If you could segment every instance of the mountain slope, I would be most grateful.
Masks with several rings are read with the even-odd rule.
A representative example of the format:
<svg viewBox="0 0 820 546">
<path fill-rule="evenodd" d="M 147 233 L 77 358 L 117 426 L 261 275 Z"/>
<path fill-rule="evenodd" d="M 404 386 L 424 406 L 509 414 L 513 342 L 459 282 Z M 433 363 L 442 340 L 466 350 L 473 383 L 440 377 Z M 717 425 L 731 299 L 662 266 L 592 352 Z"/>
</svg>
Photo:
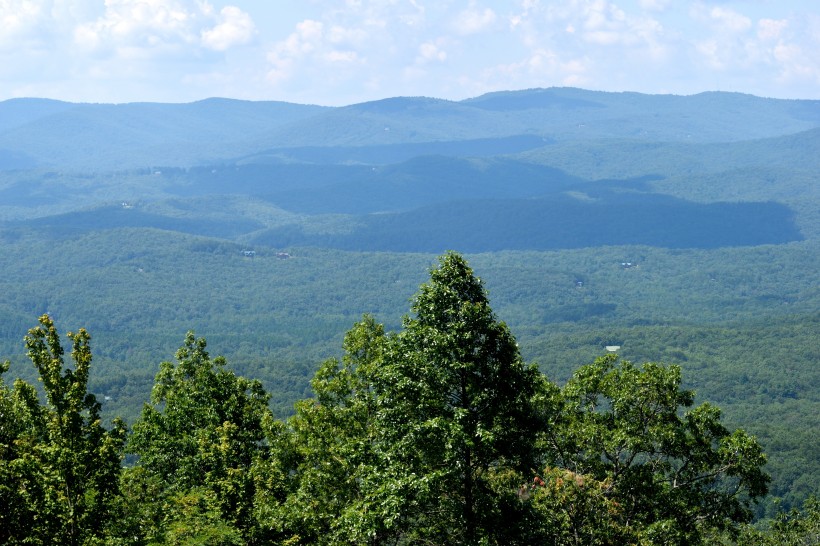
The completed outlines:
<svg viewBox="0 0 820 546">
<path fill-rule="evenodd" d="M 361 251 L 425 252 L 437 253 L 456 248 L 469 252 L 494 252 L 504 250 L 547 250 L 622 245 L 643 245 L 670 248 L 712 248 L 783 243 L 802 240 L 803 236 L 795 225 L 793 212 L 787 207 L 774 203 L 725 203 L 699 204 L 664 196 L 634 192 L 603 191 L 595 193 L 554 194 L 544 198 L 530 199 L 461 200 L 419 208 L 406 212 L 360 216 L 351 219 L 349 232 L 310 233 L 294 225 L 267 230 L 252 237 L 249 242 L 277 247 L 307 245 Z"/>
<path fill-rule="evenodd" d="M 95 168 L 118 168 L 156 166 L 189 166 L 251 155 L 274 148 L 311 147 L 354 147 L 503 138 L 522 135 L 568 141 L 630 138 L 641 141 L 702 142 L 731 142 L 797 133 L 820 126 L 820 101 L 789 101 L 726 93 L 705 93 L 686 97 L 594 92 L 562 87 L 490 94 L 459 102 L 419 97 L 400 97 L 334 108 L 276 102 L 251 102 L 214 98 L 187 104 L 134 103 L 130 104 L 76 104 L 38 99 L 16 99 L 0 103 L 0 151 L 9 158 L 21 153 L 39 166 Z M 28 164 L 6 160 L 6 169 Z M 356 157 L 337 156 L 339 162 L 356 161 Z"/>
<path fill-rule="evenodd" d="M 0 149 L 23 151 L 42 165 L 94 169 L 157 165 L 188 165 L 210 162 L 217 158 L 239 155 L 253 145 L 254 135 L 313 115 L 322 111 L 323 107 L 274 102 L 253 102 L 223 99 L 209 99 L 186 104 L 135 103 L 115 105 L 99 104 L 37 103 L 0 132 Z M 6 102 L 0 104 L 0 112 L 12 108 Z"/>
</svg>

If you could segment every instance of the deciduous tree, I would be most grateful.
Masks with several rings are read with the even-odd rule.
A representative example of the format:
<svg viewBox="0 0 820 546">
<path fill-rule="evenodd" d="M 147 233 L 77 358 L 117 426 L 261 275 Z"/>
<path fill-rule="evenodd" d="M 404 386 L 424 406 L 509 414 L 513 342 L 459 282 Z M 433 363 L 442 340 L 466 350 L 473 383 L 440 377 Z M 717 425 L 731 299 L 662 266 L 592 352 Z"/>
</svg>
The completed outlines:
<svg viewBox="0 0 820 546">
<path fill-rule="evenodd" d="M 343 346 L 345 353 L 341 361 L 334 358 L 324 362 L 311 382 L 316 397 L 296 404 L 296 413 L 289 421 L 292 438 L 290 457 L 298 484 L 278 510 L 272 511 L 279 527 L 289 529 L 289 536 L 303 544 L 384 543 L 388 535 L 397 534 L 388 532 L 390 519 L 372 518 L 368 506 L 373 499 L 368 492 L 381 483 L 382 475 L 376 445 L 381 423 L 378 419 L 376 375 L 387 340 L 382 326 L 368 315 L 345 335 Z"/>
<path fill-rule="evenodd" d="M 140 419 L 135 425 L 127 449 L 139 457 L 138 466 L 144 470 L 146 477 L 155 476 L 165 486 L 160 499 L 169 509 L 183 507 L 182 516 L 174 521 L 192 521 L 188 516 L 206 505 L 201 502 L 187 503 L 186 498 L 207 499 L 206 515 L 215 506 L 226 523 L 238 529 L 246 543 L 253 543 L 258 532 L 254 516 L 255 479 L 251 470 L 257 458 L 266 456 L 263 423 L 269 416 L 268 396 L 259 381 L 245 379 L 224 368 L 226 363 L 222 356 L 211 360 L 206 348 L 206 341 L 189 332 L 182 347 L 176 353 L 177 363 L 163 362 L 156 377 L 150 405 L 145 405 Z"/>
<path fill-rule="evenodd" d="M 0 518 L 0 535 L 5 543 L 53 543 L 77 545 L 101 539 L 112 518 L 112 503 L 117 494 L 126 426 L 116 419 L 110 431 L 103 427 L 100 415 L 100 405 L 87 389 L 91 361 L 90 336 L 85 329 L 67 335 L 72 342 L 73 368 L 65 366 L 60 338 L 50 317 L 46 315 L 39 318 L 40 325 L 30 330 L 25 339 L 28 355 L 38 372 L 45 393 L 46 403 L 41 406 L 34 387 L 17 380 L 12 391 L 0 384 L 0 474 L 4 478 L 0 493 L 6 502 Z"/>
<path fill-rule="evenodd" d="M 451 252 L 442 256 L 429 281 L 422 285 L 412 304 L 413 317 L 405 318 L 403 330 L 388 344 L 379 373 L 378 415 L 382 426 L 380 444 L 386 479 L 382 490 L 401 492 L 401 501 L 389 506 L 405 516 L 405 536 L 411 541 L 457 544 L 510 544 L 520 540 L 518 520 L 524 516 L 516 487 L 510 484 L 509 473 L 526 472 L 534 465 L 536 432 L 540 426 L 533 403 L 541 377 L 536 368 L 524 365 L 515 339 L 505 324 L 497 319 L 492 310 L 485 290 L 462 256 Z"/>
<path fill-rule="evenodd" d="M 648 543 L 681 544 L 699 544 L 705 530 L 734 529 L 737 524 L 751 520 L 750 503 L 766 494 L 768 477 L 761 469 L 767 460 L 758 442 L 742 430 L 730 431 L 720 422 L 720 410 L 708 403 L 683 411 L 693 405 L 694 393 L 682 388 L 679 367 L 647 363 L 640 368 L 609 354 L 579 369 L 558 395 L 560 407 L 546 429 L 548 463 L 570 471 L 581 480 L 589 479 L 604 485 L 604 497 L 618 509 L 611 513 L 618 527 L 631 530 Z"/>
</svg>

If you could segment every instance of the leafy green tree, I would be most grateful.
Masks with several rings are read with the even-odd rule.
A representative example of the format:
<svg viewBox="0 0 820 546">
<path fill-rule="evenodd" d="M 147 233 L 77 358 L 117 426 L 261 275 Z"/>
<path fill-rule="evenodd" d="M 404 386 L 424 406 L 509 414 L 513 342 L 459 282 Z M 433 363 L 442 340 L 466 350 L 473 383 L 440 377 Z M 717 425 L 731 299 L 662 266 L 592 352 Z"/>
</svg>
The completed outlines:
<svg viewBox="0 0 820 546">
<path fill-rule="evenodd" d="M 378 416 L 381 426 L 378 442 L 384 478 L 375 492 L 380 505 L 370 507 L 385 520 L 400 518 L 405 541 L 457 544 L 510 544 L 522 539 L 523 505 L 518 497 L 515 476 L 532 468 L 535 460 L 536 432 L 540 426 L 533 402 L 542 374 L 522 362 L 516 341 L 505 324 L 496 319 L 483 286 L 461 255 L 451 252 L 441 257 L 428 283 L 422 285 L 412 304 L 413 317 L 404 318 L 404 329 L 388 342 L 378 374 Z"/>
<path fill-rule="evenodd" d="M 736 530 L 738 523 L 751 521 L 751 501 L 766 495 L 769 477 L 761 469 L 767 460 L 758 442 L 742 430 L 731 432 L 720 423 L 720 409 L 706 403 L 682 413 L 678 410 L 692 406 L 694 394 L 681 388 L 680 368 L 649 363 L 640 368 L 608 355 L 578 370 L 558 395 L 559 411 L 551 413 L 554 418 L 545 429 L 546 447 L 550 464 L 569 470 L 582 479 L 590 479 L 605 484 L 605 498 L 618 509 L 613 512 L 616 524 L 637 534 L 640 539 L 650 543 L 679 544 L 699 544 L 705 531 Z"/>
<path fill-rule="evenodd" d="M 13 389 L 9 389 L 1 375 L 9 370 L 10 362 L 0 363 L 0 506 L 4 507 L 0 512 L 0 543 L 5 544 L 19 543 L 35 529 L 34 523 L 37 517 L 36 507 L 43 506 L 45 497 L 44 483 L 39 478 L 40 470 L 39 461 L 34 456 L 34 446 L 38 440 L 35 430 L 41 431 L 45 428 L 43 414 L 34 388 L 22 381 L 16 381 Z"/>
<path fill-rule="evenodd" d="M 170 502 L 166 505 L 165 522 L 166 532 L 162 542 L 169 546 L 241 546 L 245 544 L 239 531 L 222 518 L 219 502 L 216 498 L 213 490 L 202 488 L 194 488 L 184 493 L 176 493 L 170 497 Z"/>
<path fill-rule="evenodd" d="M 377 394 L 375 387 L 375 373 L 380 362 L 386 340 L 383 327 L 370 316 L 366 316 L 347 333 L 343 345 L 345 352 L 342 360 L 331 359 L 324 362 L 311 382 L 316 398 L 297 402 L 295 415 L 288 422 L 292 432 L 291 461 L 298 483 L 279 510 L 275 510 L 276 526 L 289 530 L 289 538 L 302 544 L 383 543 L 387 535 L 383 522 L 371 520 L 366 517 L 367 487 L 380 474 L 374 445 L 380 425 L 376 416 Z"/>
<path fill-rule="evenodd" d="M 120 481 L 120 494 L 115 500 L 113 511 L 115 515 L 115 524 L 111 526 L 107 539 L 108 544 L 113 546 L 128 545 L 161 544 L 164 540 L 165 530 L 163 524 L 167 518 L 168 510 L 164 501 L 171 495 L 166 494 L 165 485 L 159 477 L 138 466 L 130 466 L 123 469 Z"/>
<path fill-rule="evenodd" d="M 589 476 L 584 476 L 562 468 L 546 468 L 543 474 L 535 476 L 531 484 L 522 488 L 521 495 L 530 499 L 534 510 L 538 515 L 537 524 L 542 531 L 542 543 L 558 546 L 599 546 L 619 544 L 646 544 L 635 530 L 631 528 L 623 521 L 621 505 L 608 494 L 612 484 L 611 480 L 598 481 Z"/>
<path fill-rule="evenodd" d="M 753 546 L 806 546 L 820 544 L 820 500 L 813 496 L 808 498 L 801 509 L 795 508 L 787 512 L 781 512 L 770 525 L 768 529 L 762 530 L 747 526 L 736 542 L 738 544 Z"/>
<path fill-rule="evenodd" d="M 135 423 L 128 447 L 129 452 L 139 456 L 138 466 L 144 470 L 143 478 L 155 479 L 164 485 L 159 500 L 163 511 L 184 507 L 182 514 L 196 514 L 207 505 L 206 516 L 215 505 L 226 524 L 238 529 L 247 544 L 258 540 L 258 529 L 254 515 L 255 479 L 251 470 L 257 458 L 266 456 L 263 422 L 269 417 L 268 398 L 260 382 L 246 379 L 224 369 L 226 362 L 221 356 L 211 360 L 204 340 L 189 332 L 183 345 L 176 354 L 177 363 L 163 362 L 157 375 L 150 405 L 145 404 L 140 420 Z M 166 525 L 163 529 L 145 530 L 158 536 L 165 532 L 170 533 L 174 530 Z M 192 504 L 185 502 L 192 494 L 200 500 Z M 175 521 L 193 521 L 187 516 Z M 150 482 L 143 490 L 151 491 Z"/>
<path fill-rule="evenodd" d="M 382 326 L 367 316 L 350 330 L 345 338 L 343 359 L 325 361 L 312 382 L 315 398 L 297 404 L 295 416 L 287 422 L 292 435 L 291 453 L 296 484 L 283 505 L 268 511 L 270 525 L 290 531 L 283 536 L 295 544 L 406 544 L 425 543 L 470 544 L 510 544 L 531 542 L 533 525 L 527 502 L 518 495 L 521 482 L 536 460 L 537 429 L 542 424 L 533 401 L 544 378 L 535 368 L 523 365 L 515 340 L 505 325 L 495 318 L 482 285 L 460 255 L 448 252 L 431 272 L 431 281 L 423 285 L 413 304 L 414 318 L 406 318 L 402 332 L 386 335 Z"/>
<path fill-rule="evenodd" d="M 28 355 L 38 372 L 45 392 L 46 404 L 41 406 L 34 387 L 17 380 L 12 392 L 0 384 L 0 475 L 4 479 L 0 494 L 7 503 L 0 517 L 0 536 L 4 543 L 47 543 L 77 545 L 102 540 L 107 526 L 111 521 L 113 501 L 117 494 L 126 426 L 116 419 L 111 430 L 104 429 L 100 417 L 100 405 L 86 389 L 91 361 L 90 336 L 84 329 L 67 335 L 72 341 L 73 368 L 65 367 L 59 335 L 50 317 L 45 315 L 39 318 L 40 325 L 30 330 L 25 339 Z"/>
</svg>

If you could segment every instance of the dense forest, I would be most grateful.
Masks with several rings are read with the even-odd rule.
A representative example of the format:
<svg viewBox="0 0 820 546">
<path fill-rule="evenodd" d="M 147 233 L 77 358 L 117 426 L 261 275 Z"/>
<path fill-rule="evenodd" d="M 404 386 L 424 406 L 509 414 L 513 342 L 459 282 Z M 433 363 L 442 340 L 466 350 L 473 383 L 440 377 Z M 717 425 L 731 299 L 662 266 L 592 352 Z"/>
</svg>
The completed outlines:
<svg viewBox="0 0 820 546">
<path fill-rule="evenodd" d="M 407 304 L 439 254 L 451 249 L 461 252 L 479 272 L 495 311 L 516 335 L 518 358 L 537 368 L 538 421 L 542 426 L 577 423 L 566 414 L 568 388 L 593 388 L 576 376 L 596 370 L 612 384 L 593 413 L 609 412 L 617 383 L 664 377 L 675 386 L 678 421 L 704 403 L 722 412 L 715 421 L 728 432 L 744 430 L 766 456 L 767 493 L 722 523 L 668 531 L 713 542 L 741 540 L 726 533 L 735 527 L 746 542 L 770 540 L 792 528 L 808 533 L 816 515 L 820 462 L 815 440 L 820 434 L 820 348 L 820 185 L 820 101 L 785 101 L 728 93 L 657 96 L 562 88 L 495 93 L 459 102 L 401 97 L 337 108 L 215 99 L 189 104 L 77 104 L 37 99 L 0 101 L 0 360 L 8 358 L 3 398 L 14 408 L 17 444 L 1 440 L 4 457 L 22 455 L 2 472 L 23 472 L 36 459 L 44 465 L 37 482 L 57 487 L 54 457 L 68 457 L 47 425 L 53 413 L 46 380 L 23 337 L 43 314 L 62 329 L 93 333 L 93 366 L 81 382 L 94 400 L 74 402 L 98 454 L 74 465 L 99 467 L 102 474 L 83 492 L 88 524 L 133 504 L 145 511 L 117 517 L 152 531 L 141 542 L 184 542 L 194 519 L 224 539 L 244 541 L 274 520 L 281 533 L 252 540 L 310 542 L 316 533 L 353 533 L 325 528 L 348 506 L 351 519 L 368 510 L 349 489 L 314 522 L 297 524 L 284 513 L 313 506 L 300 479 L 259 484 L 261 474 L 248 470 L 243 521 L 229 514 L 221 488 L 239 488 L 238 481 L 189 485 L 160 493 L 166 479 L 143 465 L 151 446 L 134 447 L 148 404 L 162 415 L 168 399 L 153 399 L 171 354 L 206 353 L 202 336 L 222 359 L 203 357 L 217 382 L 242 391 L 264 423 L 244 458 L 254 469 L 275 460 L 286 479 L 307 470 L 306 443 L 316 443 L 307 407 L 329 403 L 322 393 L 354 361 L 348 345 L 362 328 L 384 329 L 386 339 L 405 337 Z M 579 461 L 588 437 L 562 437 L 579 449 L 570 459 L 559 459 L 539 428 L 528 469 L 504 453 L 502 467 L 518 480 L 569 483 L 565 471 L 606 484 L 609 471 Z M 440 488 L 424 499 L 378 497 L 388 504 L 406 502 L 394 524 L 416 534 L 386 532 L 375 542 L 454 541 L 455 516 L 424 524 L 418 510 L 444 511 Z M 648 520 L 631 527 L 614 517 L 623 500 L 606 495 L 577 501 L 615 518 L 598 526 L 625 541 L 651 541 Z M 549 504 L 569 492 L 515 500 L 555 535 L 566 523 Z M 47 487 L 37 502 L 66 525 L 82 527 Z M 124 540 L 123 529 L 96 527 L 81 540 Z M 349 467 L 328 478 L 359 484 L 366 478 Z M 34 494 L 25 481 L 2 494 Z M 491 495 L 485 516 L 505 505 Z M 619 360 L 598 359 L 616 345 Z M 398 431 L 367 429 L 384 439 Z M 338 373 L 320 363 L 338 358 Z M 326 419 L 342 419 L 330 403 Z M 742 527 L 749 508 L 755 527 Z M 204 433 L 213 442 L 225 431 Z M 173 446 L 200 442 L 190 437 Z"/>
<path fill-rule="evenodd" d="M 492 310 L 484 288 L 460 254 L 447 253 L 417 292 L 398 332 L 389 332 L 367 315 L 343 338 L 344 357 L 323 362 L 311 382 L 315 397 L 298 402 L 291 418 L 279 421 L 271 413 L 263 384 L 228 371 L 224 357 L 210 358 L 205 341 L 189 331 L 173 362 L 162 362 L 150 398 L 130 431 L 118 418 L 107 429 L 100 420 L 100 403 L 87 390 L 92 358 L 89 332 L 69 333 L 71 365 L 65 363 L 62 342 L 52 319 L 45 314 L 25 338 L 28 355 L 41 379 L 47 402 L 41 403 L 33 386 L 18 379 L 10 389 L 0 378 L 0 470 L 4 510 L 0 515 L 0 539 L 5 544 L 588 544 L 809 544 L 820 536 L 820 513 L 814 499 L 761 530 L 750 526 L 751 504 L 767 493 L 766 456 L 757 440 L 742 430 L 729 430 L 721 421 L 721 410 L 709 403 L 694 404 L 694 392 L 682 388 L 680 367 L 651 363 L 636 365 L 610 354 L 578 368 L 562 388 L 521 358 L 514 335 Z M 137 457 L 132 465 L 120 466 L 124 453 Z"/>
</svg>

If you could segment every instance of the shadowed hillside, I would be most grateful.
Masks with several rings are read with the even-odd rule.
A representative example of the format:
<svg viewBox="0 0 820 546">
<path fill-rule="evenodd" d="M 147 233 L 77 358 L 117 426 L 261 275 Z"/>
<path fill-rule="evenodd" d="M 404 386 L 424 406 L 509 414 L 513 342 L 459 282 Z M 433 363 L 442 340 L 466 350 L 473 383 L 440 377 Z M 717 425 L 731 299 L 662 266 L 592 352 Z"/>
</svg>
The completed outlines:
<svg viewBox="0 0 820 546">
<path fill-rule="evenodd" d="M 772 515 L 776 501 L 788 508 L 819 492 L 817 342 L 820 272 L 820 101 L 785 101 L 724 92 L 672 97 L 557 88 L 493 93 L 458 102 L 421 97 L 398 97 L 341 107 L 212 99 L 189 104 L 77 104 L 37 99 L 0 101 L 0 358 L 13 362 L 6 378 L 20 375 L 37 382 L 21 353 L 20 339 L 44 312 L 70 331 L 86 326 L 94 337 L 95 367 L 89 384 L 102 402 L 105 420 L 119 413 L 132 422 L 149 395 L 158 363 L 172 355 L 188 329 L 206 337 L 215 354 L 224 353 L 235 369 L 264 383 L 277 416 L 290 415 L 294 401 L 311 396 L 309 379 L 327 357 L 338 353 L 344 332 L 366 312 L 395 330 L 433 255 L 450 249 L 470 253 L 499 311 L 519 338 L 522 352 L 554 380 L 566 383 L 573 370 L 618 344 L 623 358 L 680 365 L 690 386 L 725 410 L 726 421 L 757 435 L 769 456 L 773 496 L 757 513 Z"/>
</svg>

